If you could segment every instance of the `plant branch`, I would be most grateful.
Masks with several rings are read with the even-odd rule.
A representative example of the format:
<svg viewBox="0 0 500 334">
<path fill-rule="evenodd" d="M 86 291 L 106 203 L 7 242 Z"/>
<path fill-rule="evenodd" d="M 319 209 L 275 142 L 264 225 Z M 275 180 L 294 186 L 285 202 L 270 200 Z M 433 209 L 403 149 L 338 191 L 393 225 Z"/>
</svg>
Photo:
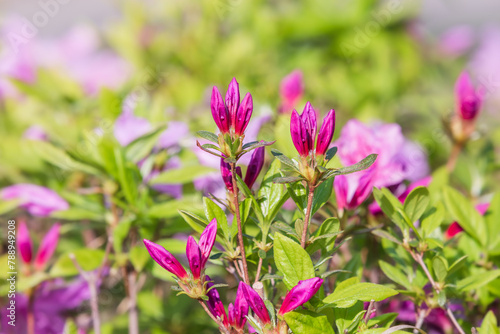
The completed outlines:
<svg viewBox="0 0 500 334">
<path fill-rule="evenodd" d="M 310 220 L 313 198 L 314 196 L 315 186 L 309 185 L 309 190 L 307 207 L 305 217 L 303 229 L 302 233 L 301 244 L 302 248 L 306 249 L 307 238 L 307 234 Z"/>
<path fill-rule="evenodd" d="M 421 267 L 423 270 L 436 293 L 439 294 L 441 290 L 439 286 L 436 283 L 423 260 L 423 255 L 421 254 L 417 254 L 412 251 L 410 251 L 410 252 L 412 256 L 415 260 Z M 450 308 L 449 307 L 448 302 L 446 302 L 444 306 L 445 310 L 447 314 L 457 331 L 461 334 L 465 334 L 465 332 L 461 327 Z"/>
<path fill-rule="evenodd" d="M 259 280 L 260 275 L 263 262 L 263 259 L 259 257 L 259 261 L 258 263 L 257 270 L 255 278 L 254 284 L 260 281 Z"/>
<path fill-rule="evenodd" d="M 238 194 L 238 189 L 236 177 L 236 167 L 234 162 L 230 164 L 231 169 L 233 189 L 233 201 L 238 230 L 238 240 L 239 244 L 240 252 L 242 258 L 244 281 L 246 284 L 250 284 L 248 273 L 248 269 L 245 252 L 243 238 L 242 226 L 239 207 Z"/>
<path fill-rule="evenodd" d="M 455 143 L 454 143 L 453 147 L 447 162 L 446 167 L 448 171 L 448 172 L 452 172 L 455 168 L 456 163 L 461 152 L 463 148 L 463 144 L 457 142 Z"/>
</svg>

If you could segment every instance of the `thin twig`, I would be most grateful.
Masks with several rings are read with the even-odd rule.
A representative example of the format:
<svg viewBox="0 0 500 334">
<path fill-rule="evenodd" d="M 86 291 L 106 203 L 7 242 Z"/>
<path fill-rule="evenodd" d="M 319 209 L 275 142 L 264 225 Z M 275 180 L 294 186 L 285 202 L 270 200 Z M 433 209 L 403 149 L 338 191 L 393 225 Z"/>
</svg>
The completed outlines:
<svg viewBox="0 0 500 334">
<path fill-rule="evenodd" d="M 259 257 L 259 261 L 258 263 L 256 275 L 254 283 L 257 283 L 259 280 L 261 270 L 263 262 L 263 259 Z"/>
<path fill-rule="evenodd" d="M 237 260 L 233 260 L 233 263 L 236 270 L 240 278 L 244 279 L 244 276 L 241 270 L 240 265 L 239 265 Z"/>
<path fill-rule="evenodd" d="M 306 212 L 303 229 L 302 234 L 301 243 L 301 247 L 305 249 L 306 248 L 307 236 L 309 224 L 311 217 L 311 211 L 314 194 L 315 188 L 315 186 L 309 185 L 309 190 L 307 207 Z"/>
<path fill-rule="evenodd" d="M 236 177 L 236 167 L 234 162 L 230 164 L 231 169 L 233 189 L 233 200 L 235 213 L 237 222 L 238 232 L 238 238 L 241 257 L 242 257 L 244 280 L 246 284 L 250 284 L 248 273 L 248 269 L 245 252 L 243 238 L 242 226 L 239 207 L 238 194 L 238 189 Z"/>
<path fill-rule="evenodd" d="M 420 330 L 422 326 L 426 316 L 427 316 L 427 314 L 426 310 L 422 309 L 420 309 L 418 313 L 418 315 L 417 320 L 415 325 L 416 329 L 414 329 L 413 333 L 416 334 L 420 333 L 419 332 L 419 328 Z"/>
<path fill-rule="evenodd" d="M 366 313 L 365 315 L 365 319 L 364 320 L 365 324 L 368 324 L 369 319 L 370 321 L 371 314 L 375 311 L 374 306 L 375 300 L 371 299 L 373 300 L 371 300 Z"/>
<path fill-rule="evenodd" d="M 422 254 L 415 254 L 414 252 L 410 251 L 410 252 L 412 256 L 415 260 L 422 268 L 433 288 L 437 294 L 439 294 L 441 290 L 434 280 L 427 267 L 424 261 L 423 262 L 423 258 Z M 465 334 L 465 332 L 461 327 L 450 308 L 448 302 L 446 302 L 444 306 L 445 309 L 447 314 L 454 326 L 460 334 Z"/>
<path fill-rule="evenodd" d="M 90 296 L 90 301 L 91 311 L 93 323 L 94 333 L 99 334 L 101 333 L 100 328 L 100 322 L 98 301 L 97 286 L 97 282 L 96 277 L 93 273 L 85 271 L 79 264 L 74 254 L 72 252 L 69 256 L 74 265 L 80 274 L 87 283 L 89 288 Z"/>
<path fill-rule="evenodd" d="M 452 148 L 449 158 L 446 165 L 448 172 L 452 172 L 455 169 L 456 163 L 461 152 L 463 148 L 463 144 L 459 143 L 455 143 Z"/>
</svg>

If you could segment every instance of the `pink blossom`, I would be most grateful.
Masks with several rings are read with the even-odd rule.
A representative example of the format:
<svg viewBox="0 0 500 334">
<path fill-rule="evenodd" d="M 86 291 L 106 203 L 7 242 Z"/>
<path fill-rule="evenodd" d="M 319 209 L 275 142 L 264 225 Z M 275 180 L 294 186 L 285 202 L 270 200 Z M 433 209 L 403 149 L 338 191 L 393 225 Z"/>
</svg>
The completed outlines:
<svg viewBox="0 0 500 334">
<path fill-rule="evenodd" d="M 35 216 L 49 216 L 52 212 L 66 210 L 69 208 L 69 204 L 54 191 L 45 187 L 31 184 L 18 184 L 6 187 L 0 190 L 0 197 L 5 200 L 19 200 L 19 206 L 27 210 L 31 214 Z"/>
</svg>

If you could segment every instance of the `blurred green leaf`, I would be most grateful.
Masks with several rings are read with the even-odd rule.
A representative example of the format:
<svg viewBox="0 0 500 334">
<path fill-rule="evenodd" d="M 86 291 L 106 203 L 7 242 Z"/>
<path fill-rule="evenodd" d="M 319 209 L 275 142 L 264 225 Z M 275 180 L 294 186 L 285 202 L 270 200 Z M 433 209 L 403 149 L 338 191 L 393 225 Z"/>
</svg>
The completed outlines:
<svg viewBox="0 0 500 334">
<path fill-rule="evenodd" d="M 334 334 L 333 329 L 328 320 L 326 315 L 324 315 L 305 310 L 300 310 L 291 312 L 285 314 L 285 320 L 291 330 L 295 333 L 320 334 Z"/>
<path fill-rule="evenodd" d="M 408 216 L 411 222 L 415 222 L 420 219 L 420 218 L 427 208 L 430 200 L 429 197 L 429 193 L 427 189 L 423 187 L 417 187 L 412 190 L 405 200 L 403 209 Z"/>
</svg>

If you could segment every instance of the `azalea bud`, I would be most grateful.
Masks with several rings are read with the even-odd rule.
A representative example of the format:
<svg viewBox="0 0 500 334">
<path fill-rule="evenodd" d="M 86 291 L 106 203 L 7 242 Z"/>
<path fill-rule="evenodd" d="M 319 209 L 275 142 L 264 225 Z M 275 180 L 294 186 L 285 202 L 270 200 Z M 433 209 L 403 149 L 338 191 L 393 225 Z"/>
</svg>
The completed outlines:
<svg viewBox="0 0 500 334">
<path fill-rule="evenodd" d="M 472 82 L 468 73 L 463 71 L 457 80 L 455 87 L 455 91 L 457 104 L 457 110 L 462 119 L 467 120 L 471 120 L 475 118 L 479 112 L 482 104 L 483 94 L 482 89 L 476 90 L 472 83 Z"/>
<path fill-rule="evenodd" d="M 229 163 L 225 162 L 223 158 L 221 158 L 221 164 L 220 166 L 222 177 L 226 187 L 231 193 L 234 192 L 232 180 L 232 175 L 230 165 Z M 236 172 L 241 178 L 242 176 L 241 167 L 236 167 Z"/>
<path fill-rule="evenodd" d="M 300 156 L 308 156 L 307 135 L 305 126 L 296 110 L 293 110 L 291 118 L 290 128 L 292 140 L 294 145 L 298 152 Z"/>
<path fill-rule="evenodd" d="M 239 85 L 235 78 L 233 78 L 229 85 L 226 93 L 225 100 L 226 105 L 231 121 L 230 123 L 234 129 L 235 127 L 236 122 L 238 109 L 240 101 Z"/>
<path fill-rule="evenodd" d="M 306 131 L 307 137 L 306 135 L 307 141 L 307 150 L 308 152 L 314 149 L 316 136 L 317 132 L 317 122 L 316 113 L 311 104 L 307 102 L 301 116 L 301 119 L 304 124 Z"/>
<path fill-rule="evenodd" d="M 212 288 L 214 285 L 210 277 L 206 274 L 207 286 L 207 290 L 209 290 L 207 293 L 208 298 L 207 305 L 210 311 L 216 318 L 220 318 L 225 326 L 228 327 L 228 318 L 225 311 L 224 306 L 221 300 L 218 292 L 216 288 Z"/>
<path fill-rule="evenodd" d="M 234 307 L 231 303 L 228 308 L 229 321 L 234 328 L 240 329 L 244 327 L 246 320 L 246 316 L 248 315 L 249 307 L 248 303 L 244 295 L 243 288 L 240 283 L 237 292 Z"/>
<path fill-rule="evenodd" d="M 42 269 L 52 256 L 57 246 L 60 232 L 60 224 L 56 222 L 47 233 L 43 239 L 39 247 L 35 261 L 35 269 Z"/>
<path fill-rule="evenodd" d="M 244 282 L 240 282 L 239 288 L 241 287 L 244 296 L 247 302 L 252 309 L 256 316 L 260 319 L 262 323 L 267 324 L 271 322 L 270 319 L 269 314 L 266 307 L 264 302 L 257 292 Z"/>
<path fill-rule="evenodd" d="M 292 311 L 298 307 L 302 305 L 311 299 L 313 295 L 317 292 L 323 283 L 323 279 L 315 277 L 310 279 L 304 280 L 299 281 L 297 285 L 288 292 L 280 309 L 278 315 L 282 316 L 286 313 Z"/>
<path fill-rule="evenodd" d="M 221 95 L 218 89 L 214 86 L 212 91 L 211 102 L 211 109 L 213 118 L 215 122 L 221 133 L 225 134 L 229 132 L 230 126 L 230 117 Z"/>
<path fill-rule="evenodd" d="M 239 106 L 236 114 L 234 119 L 232 120 L 234 125 L 235 134 L 241 136 L 244 132 L 249 122 L 252 115 L 253 109 L 253 102 L 251 94 L 247 93 Z"/>
<path fill-rule="evenodd" d="M 199 240 L 199 247 L 201 255 L 201 268 L 204 268 L 207 261 L 210 255 L 212 249 L 215 242 L 217 231 L 217 222 L 215 218 L 210 222 L 202 233 Z"/>
<path fill-rule="evenodd" d="M 316 147 L 316 155 L 324 155 L 327 151 L 333 137 L 335 128 L 335 112 L 332 108 L 329 113 L 324 117 L 323 123 L 319 132 Z"/>
<path fill-rule="evenodd" d="M 264 147 L 259 147 L 255 149 L 251 157 L 250 161 L 245 177 L 244 181 L 250 190 L 251 189 L 257 178 L 262 169 L 264 163 L 265 149 Z"/>
<path fill-rule="evenodd" d="M 32 259 L 32 243 L 27 225 L 24 221 L 21 221 L 18 228 L 17 235 L 18 249 L 22 259 L 24 263 L 30 263 Z"/>
<path fill-rule="evenodd" d="M 192 236 L 189 236 L 186 248 L 186 253 L 190 268 L 194 279 L 196 280 L 200 278 L 201 270 L 202 269 L 201 262 L 201 255 L 199 247 L 196 242 Z"/>
<path fill-rule="evenodd" d="M 166 270 L 170 272 L 179 278 L 179 279 L 184 280 L 188 278 L 187 273 L 183 267 L 173 255 L 164 248 L 157 244 L 146 239 L 143 240 L 143 241 L 150 255 L 154 260 L 156 262 Z"/>
</svg>

